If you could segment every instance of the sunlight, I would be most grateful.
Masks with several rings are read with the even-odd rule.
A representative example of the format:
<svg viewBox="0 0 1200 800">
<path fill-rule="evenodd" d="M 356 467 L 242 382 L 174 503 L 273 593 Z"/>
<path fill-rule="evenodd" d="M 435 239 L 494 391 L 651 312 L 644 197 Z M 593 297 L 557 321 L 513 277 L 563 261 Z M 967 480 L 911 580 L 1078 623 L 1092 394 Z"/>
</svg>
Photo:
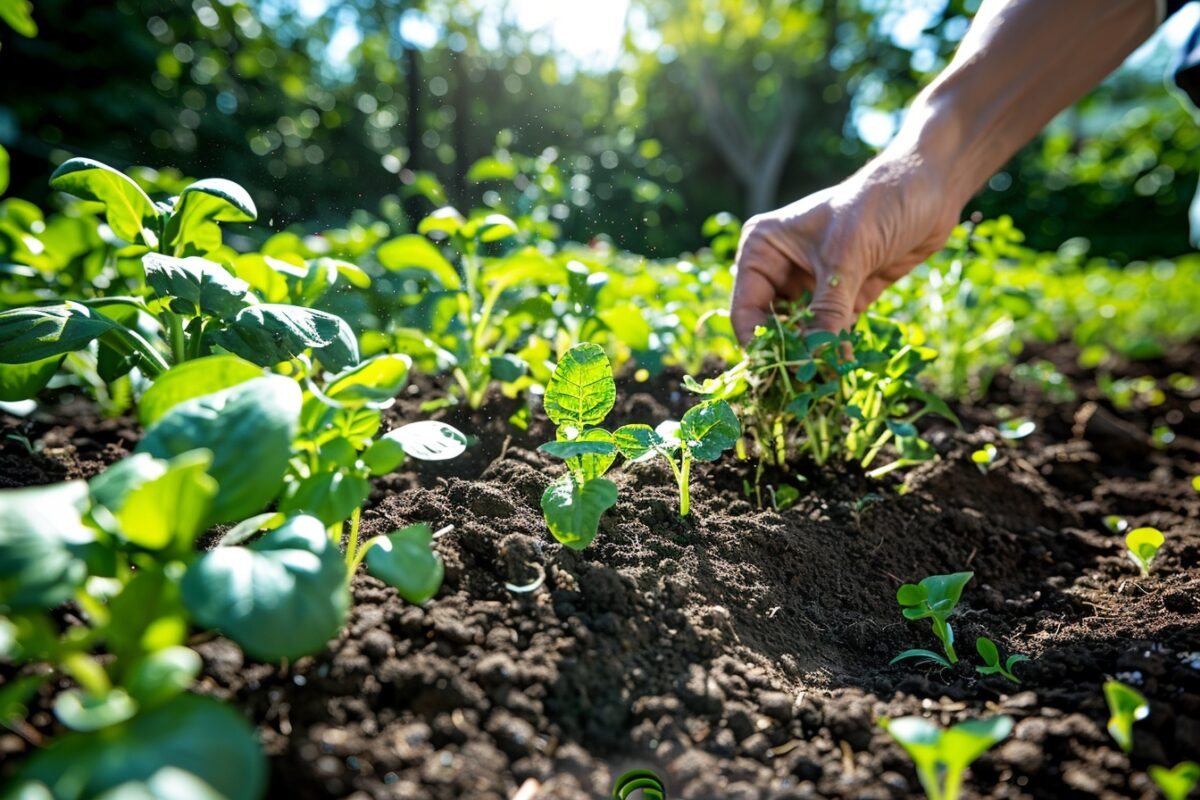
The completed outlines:
<svg viewBox="0 0 1200 800">
<path fill-rule="evenodd" d="M 507 7 L 518 25 L 528 31 L 544 31 L 552 41 L 554 48 L 572 57 L 582 66 L 590 68 L 611 68 L 619 58 L 625 29 L 625 19 L 630 0 L 605 0 L 601 2 L 590 2 L 555 0 L 512 0 Z"/>
</svg>

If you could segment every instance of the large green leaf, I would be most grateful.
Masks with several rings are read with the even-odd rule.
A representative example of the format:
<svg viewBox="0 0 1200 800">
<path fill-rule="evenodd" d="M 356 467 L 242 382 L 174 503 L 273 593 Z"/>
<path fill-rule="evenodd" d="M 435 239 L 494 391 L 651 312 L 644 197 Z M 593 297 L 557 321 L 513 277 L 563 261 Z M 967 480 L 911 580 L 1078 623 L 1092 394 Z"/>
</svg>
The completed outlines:
<svg viewBox="0 0 1200 800">
<path fill-rule="evenodd" d="M 117 327 L 111 319 L 83 305 L 70 301 L 55 305 L 18 308 L 0 312 L 0 364 L 28 364 L 80 350 L 99 337 Z"/>
<path fill-rule="evenodd" d="M 198 257 L 180 258 L 149 252 L 142 258 L 147 282 L 157 297 L 168 299 L 172 310 L 183 314 L 194 315 L 200 311 L 227 320 L 233 318 L 255 298 L 249 294 L 249 284 L 233 275 L 217 263 Z"/>
<path fill-rule="evenodd" d="M 324 391 L 325 395 L 342 406 L 354 408 L 366 405 L 380 407 L 391 402 L 407 382 L 412 362 L 408 356 L 403 354 L 383 354 L 365 360 L 359 364 L 340 373 L 327 384 Z"/>
<path fill-rule="evenodd" d="M 568 350 L 557 365 L 545 393 L 544 408 L 549 418 L 560 428 L 568 428 L 567 439 L 576 438 L 586 427 L 600 424 L 615 405 L 616 389 L 610 363 L 602 347 L 592 343 L 583 343 Z"/>
<path fill-rule="evenodd" d="M 371 487 L 367 479 L 337 471 L 316 473 L 291 485 L 279 504 L 278 511 L 288 514 L 302 512 L 314 515 L 327 527 L 347 519 L 369 496 Z"/>
<path fill-rule="evenodd" d="M 248 222 L 257 219 L 257 211 L 254 203 L 248 192 L 241 186 L 227 179 L 213 178 L 194 182 L 183 189 L 176 202 L 175 208 L 166 228 L 166 243 L 177 254 L 207 253 L 217 249 L 222 244 L 218 222 Z"/>
<path fill-rule="evenodd" d="M 145 393 L 139 402 L 139 418 L 143 426 L 150 426 L 169 410 L 180 403 L 190 399 L 219 391 L 262 376 L 263 368 L 231 354 L 218 354 L 180 363 L 159 376 Z"/>
<path fill-rule="evenodd" d="M 43 360 L 22 364 L 0 364 L 0 401 L 12 402 L 35 397 L 48 383 L 57 371 L 62 360 L 61 356 L 52 356 Z"/>
<path fill-rule="evenodd" d="M 218 490 L 217 482 L 207 474 L 212 457 L 208 450 L 194 450 L 179 455 L 167 462 L 159 461 L 161 473 L 150 477 L 148 472 L 142 474 L 147 478 L 131 488 L 115 501 L 107 498 L 105 506 L 113 515 L 119 535 L 131 543 L 144 548 L 158 550 L 173 546 L 180 553 L 190 552 L 198 535 L 204 531 L 212 501 Z M 110 493 L 97 491 L 93 485 L 93 497 Z"/>
<path fill-rule="evenodd" d="M 183 601 L 198 623 L 225 633 L 253 657 L 269 661 L 304 656 L 320 650 L 342 628 L 350 602 L 345 563 L 319 520 L 310 516 L 296 516 L 247 546 L 221 547 L 205 554 L 187 570 L 182 583 Z"/>
<path fill-rule="evenodd" d="M 432 548 L 433 535 L 428 525 L 417 524 L 383 536 L 376 537 L 369 542 L 365 558 L 368 570 L 376 577 L 394 587 L 406 601 L 416 604 L 423 603 L 434 596 L 440 587 L 444 576 L 444 564 Z"/>
<path fill-rule="evenodd" d="M 280 376 L 267 376 L 248 381 L 218 392 L 182 402 L 169 410 L 147 431 L 137 450 L 165 460 L 196 448 L 206 448 L 214 454 L 208 473 L 218 482 L 219 490 L 209 513 L 208 524 L 236 521 L 260 512 L 280 491 L 300 413 L 302 392 L 294 381 Z"/>
<path fill-rule="evenodd" d="M 88 487 L 82 480 L 52 485 L 0 491 L 0 610 L 6 608 L 17 610 L 54 607 L 68 599 L 87 576 L 87 568 L 80 550 L 94 540 L 94 532 L 83 523 L 82 516 L 88 505 Z"/>
<path fill-rule="evenodd" d="M 580 485 L 571 474 L 567 474 L 554 481 L 543 494 L 541 505 L 546 523 L 552 534 L 560 543 L 577 550 L 585 549 L 596 537 L 600 516 L 615 504 L 617 499 L 617 486 L 605 478 L 598 478 Z"/>
<path fill-rule="evenodd" d="M 341 318 L 330 313 L 288 304 L 260 304 L 247 307 L 237 314 L 228 328 L 217 333 L 214 337 L 218 344 L 252 362 L 266 366 L 289 360 L 311 348 L 314 354 L 328 370 L 342 370 L 358 362 L 359 356 L 357 341 L 348 324 Z"/>
<path fill-rule="evenodd" d="M 153 202 L 131 178 L 105 164 L 86 158 L 72 158 L 58 167 L 51 176 L 50 185 L 53 189 L 104 204 L 106 221 L 116 235 L 131 243 L 140 243 L 152 248 L 157 247 L 159 214 Z"/>
<path fill-rule="evenodd" d="M 741 435 L 741 429 L 739 421 L 729 404 L 723 400 L 708 400 L 694 406 L 685 413 L 680 423 L 680 439 L 684 442 L 693 458 L 702 461 L 715 461 L 726 450 L 734 446 Z"/>
<path fill-rule="evenodd" d="M 16 784 L 45 784 L 54 800 L 84 800 L 133 781 L 152 781 L 164 768 L 175 767 L 201 779 L 228 800 L 258 800 L 265 788 L 265 762 L 254 730 L 235 708 L 207 697 L 185 694 L 119 725 L 88 733 L 69 733 L 54 740 L 48 747 L 31 757 L 17 775 Z"/>
<path fill-rule="evenodd" d="M 422 236 L 411 234 L 397 237 L 379 246 L 375 256 L 382 266 L 393 271 L 409 269 L 417 269 L 425 271 L 437 280 L 445 289 L 453 291 L 461 288 L 461 280 L 457 272 L 436 246 Z"/>
</svg>

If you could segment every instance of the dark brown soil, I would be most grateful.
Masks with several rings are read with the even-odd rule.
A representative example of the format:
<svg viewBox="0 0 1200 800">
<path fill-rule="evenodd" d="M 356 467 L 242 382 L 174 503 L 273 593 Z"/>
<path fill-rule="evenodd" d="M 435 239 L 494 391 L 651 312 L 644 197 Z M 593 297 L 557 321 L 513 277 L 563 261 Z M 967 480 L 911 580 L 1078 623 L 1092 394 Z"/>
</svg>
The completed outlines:
<svg viewBox="0 0 1200 800">
<path fill-rule="evenodd" d="M 787 511 L 760 510 L 741 493 L 750 466 L 729 460 L 700 468 L 693 480 L 693 517 L 680 520 L 673 480 L 667 467 L 651 464 L 613 470 L 622 495 L 593 546 L 580 554 L 553 543 L 542 522 L 537 501 L 560 467 L 533 449 L 547 437 L 544 419 L 522 433 L 504 422 L 515 407 L 498 399 L 484 415 L 454 409 L 445 417 L 481 441 L 459 462 L 420 465 L 380 481 L 362 520 L 368 534 L 422 521 L 455 529 L 436 543 L 447 567 L 443 590 L 422 608 L 406 604 L 380 582 L 360 575 L 349 628 L 323 653 L 283 667 L 253 662 L 223 638 L 197 646 L 207 662 L 200 690 L 238 703 L 259 726 L 272 766 L 271 798 L 510 798 L 526 781 L 538 784 L 537 799 L 606 797 L 614 775 L 639 765 L 661 773 L 673 798 L 895 798 L 921 795 L 909 760 L 877 725 L 878 717 L 922 713 L 945 723 L 1001 712 L 1018 719 L 1013 736 L 974 764 L 965 796 L 995 798 L 1154 797 L 1145 769 L 1200 754 L 1200 496 L 1189 483 L 1200 470 L 1198 401 L 1167 386 L 1172 371 L 1196 375 L 1196 348 L 1185 349 L 1182 364 L 1119 365 L 1117 371 L 1156 375 L 1168 396 L 1162 405 L 1118 414 L 1143 436 L 1118 437 L 1076 421 L 1081 402 L 1096 401 L 1101 412 L 1114 412 L 1064 346 L 1043 351 L 1077 382 L 1079 402 L 1056 406 L 1002 376 L 989 398 L 1039 422 L 1034 436 L 1007 444 L 995 432 L 996 414 L 984 407 L 962 408 L 965 432 L 935 422 L 928 433 L 942 457 L 894 481 L 873 482 L 847 469 L 823 475 L 806 468 L 801 501 Z M 0 440 L 0 486 L 38 483 L 92 473 L 130 448 L 138 432 L 128 419 L 61 426 L 5 419 L 6 430 L 46 444 L 34 457 L 15 439 Z M 975 572 L 955 621 L 962 663 L 956 671 L 887 662 L 906 647 L 936 647 L 927 622 L 905 622 L 893 597 L 899 583 L 967 568 Z M 1139 687 L 1151 700 L 1151 716 L 1136 725 L 1134 754 L 1123 755 L 1107 735 L 1101 683 L 1112 676 Z M 683 409 L 676 379 L 626 385 L 613 422 L 656 422 Z M 1109 513 L 1161 529 L 1168 537 L 1150 578 L 1141 578 L 1101 519 Z M 983 634 L 1034 660 L 1017 668 L 1022 685 L 974 673 L 974 639 Z M 995 442 L 1003 457 L 985 476 L 969 455 L 984 442 Z M 1178 438 L 1162 450 L 1143 437 L 1169 417 Z M 418 418 L 416 396 L 399 402 L 390 422 Z M 515 595 L 505 584 L 526 584 L 545 574 L 537 591 Z M 883 497 L 855 513 L 855 502 L 870 491 Z"/>
</svg>

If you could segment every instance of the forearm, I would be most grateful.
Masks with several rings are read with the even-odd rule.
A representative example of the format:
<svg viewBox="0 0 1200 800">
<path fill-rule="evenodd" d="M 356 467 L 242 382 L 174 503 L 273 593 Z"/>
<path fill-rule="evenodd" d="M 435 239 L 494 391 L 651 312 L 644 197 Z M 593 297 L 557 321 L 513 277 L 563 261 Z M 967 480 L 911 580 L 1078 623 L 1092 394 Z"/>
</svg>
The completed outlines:
<svg viewBox="0 0 1200 800">
<path fill-rule="evenodd" d="M 925 160 L 944 169 L 948 197 L 960 207 L 1021 147 L 1035 136 L 1053 117 L 1099 83 L 1156 29 L 1158 11 L 1154 0 L 985 0 L 950 65 L 917 97 L 890 151 Z"/>
</svg>

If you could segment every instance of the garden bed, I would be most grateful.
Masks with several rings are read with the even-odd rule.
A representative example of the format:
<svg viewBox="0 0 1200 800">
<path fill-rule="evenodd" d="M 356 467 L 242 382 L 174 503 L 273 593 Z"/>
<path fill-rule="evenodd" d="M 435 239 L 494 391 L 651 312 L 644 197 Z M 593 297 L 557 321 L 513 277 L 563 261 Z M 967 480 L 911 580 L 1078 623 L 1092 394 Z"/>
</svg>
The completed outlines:
<svg viewBox="0 0 1200 800">
<path fill-rule="evenodd" d="M 942 457 L 881 485 L 852 470 L 809 476 L 796 505 L 781 512 L 758 509 L 742 492 L 753 469 L 730 458 L 696 468 L 691 519 L 678 518 L 675 482 L 663 462 L 629 465 L 610 474 L 622 491 L 593 545 L 580 553 L 558 545 L 547 534 L 537 501 L 562 465 L 534 450 L 552 429 L 536 414 L 527 433 L 512 428 L 502 397 L 474 416 L 454 409 L 445 418 L 481 441 L 460 461 L 420 464 L 379 480 L 361 519 L 368 535 L 418 522 L 455 527 L 437 541 L 447 572 L 437 598 L 416 608 L 370 576 L 356 578 L 350 623 L 324 653 L 279 666 L 254 662 L 220 637 L 196 645 L 206 664 L 199 690 L 236 703 L 256 722 L 271 760 L 271 798 L 508 798 L 530 778 L 540 786 L 537 798 L 593 798 L 606 795 L 615 774 L 639 765 L 663 775 L 673 798 L 908 797 L 921 793 L 908 758 L 875 723 L 880 716 L 929 714 L 943 723 L 1002 711 L 1018 720 L 1013 735 L 974 764 L 968 790 L 982 797 L 1154 796 L 1144 767 L 1192 758 L 1200 749 L 1200 500 L 1189 480 L 1200 471 L 1200 399 L 1170 392 L 1162 406 L 1115 415 L 1066 347 L 1044 352 L 1074 379 L 1080 400 L 1056 406 L 999 378 L 985 405 L 962 408 L 963 432 L 937 422 L 926 433 Z M 11 486 L 90 476 L 131 450 L 140 429 L 131 421 L 4 421 L 0 483 Z M 899 584 L 962 569 L 975 571 L 955 620 L 964 659 L 956 671 L 887 662 L 901 650 L 934 644 L 927 622 L 905 622 L 894 599 Z M 678 418 L 689 401 L 673 374 L 648 384 L 624 383 L 611 424 Z M 1115 676 L 1146 693 L 1153 710 L 1136 728 L 1135 751 L 1126 757 L 1107 736 L 1101 683 Z M 1150 578 L 1142 578 L 1102 519 L 1112 513 L 1162 530 L 1168 538 Z M 1022 685 L 973 673 L 975 636 L 984 634 L 1034 660 L 1016 668 Z M 992 408 L 1000 403 L 1039 423 L 1035 434 L 1011 444 L 999 438 Z M 1169 360 L 1129 367 L 1131 375 L 1197 374 L 1197 349 L 1185 348 Z M 1177 438 L 1164 448 L 1150 445 L 1148 431 L 1168 414 Z M 985 475 L 969 456 L 989 441 L 1002 456 Z M 416 398 L 402 398 L 392 421 L 416 419 Z M 5 734 L 3 753 L 18 756 L 27 740 Z M 15 433 L 45 445 L 32 459 Z M 52 727 L 44 710 L 31 716 L 32 729 Z M 545 574 L 536 590 L 518 594 L 505 587 L 529 584 Z M 856 507 L 870 491 L 883 499 Z"/>
</svg>

